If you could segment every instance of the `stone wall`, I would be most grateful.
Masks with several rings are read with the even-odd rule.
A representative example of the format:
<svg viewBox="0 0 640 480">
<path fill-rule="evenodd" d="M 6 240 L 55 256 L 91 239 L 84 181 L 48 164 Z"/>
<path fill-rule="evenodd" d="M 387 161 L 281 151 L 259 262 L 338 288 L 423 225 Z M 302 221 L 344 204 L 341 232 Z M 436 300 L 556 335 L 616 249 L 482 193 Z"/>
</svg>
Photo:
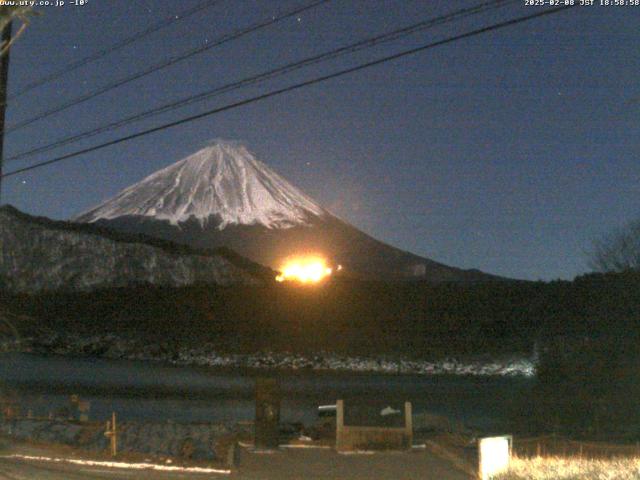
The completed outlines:
<svg viewBox="0 0 640 480">
<path fill-rule="evenodd" d="M 180 424 L 171 422 L 155 423 L 124 422 L 117 425 L 117 434 L 118 452 L 126 453 L 132 452 L 145 454 L 202 460 L 210 460 L 225 461 L 228 447 L 243 435 L 253 435 L 244 426 L 221 424 Z M 54 419 L 38 419 L 21 418 L 0 421 L 0 434 L 18 440 L 62 444 L 95 451 L 103 451 L 109 448 L 109 440 L 105 435 L 105 423 L 97 422 L 88 422 L 84 423 Z"/>
</svg>

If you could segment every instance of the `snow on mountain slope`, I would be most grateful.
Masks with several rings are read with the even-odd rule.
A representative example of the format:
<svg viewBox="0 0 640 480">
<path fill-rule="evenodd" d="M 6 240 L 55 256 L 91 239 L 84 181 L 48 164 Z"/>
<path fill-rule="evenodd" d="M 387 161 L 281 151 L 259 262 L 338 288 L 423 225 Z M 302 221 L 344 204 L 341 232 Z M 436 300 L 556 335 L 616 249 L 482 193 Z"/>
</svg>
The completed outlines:
<svg viewBox="0 0 640 480">
<path fill-rule="evenodd" d="M 235 142 L 220 140 L 199 151 L 125 189 L 114 198 L 79 216 L 75 220 L 83 222 L 92 222 L 126 216 L 140 216 L 169 221 L 173 226 L 195 217 L 203 226 L 212 217 L 219 217 L 218 229 L 222 230 L 228 225 L 261 225 L 270 229 L 306 225 L 310 215 L 323 216 L 328 213 L 311 199 L 253 156 L 245 147 Z"/>
<path fill-rule="evenodd" d="M 200 249 L 226 247 L 255 262 L 277 269 L 291 256 L 314 254 L 324 257 L 329 264 L 343 266 L 343 273 L 359 278 L 392 279 L 421 279 L 435 282 L 476 281 L 493 280 L 497 278 L 475 270 L 460 270 L 396 248 L 379 241 L 333 215 L 258 160 L 243 146 L 235 142 L 221 140 L 125 189 L 113 198 L 74 219 L 78 222 L 89 223 L 130 234 L 140 234 Z"/>
</svg>

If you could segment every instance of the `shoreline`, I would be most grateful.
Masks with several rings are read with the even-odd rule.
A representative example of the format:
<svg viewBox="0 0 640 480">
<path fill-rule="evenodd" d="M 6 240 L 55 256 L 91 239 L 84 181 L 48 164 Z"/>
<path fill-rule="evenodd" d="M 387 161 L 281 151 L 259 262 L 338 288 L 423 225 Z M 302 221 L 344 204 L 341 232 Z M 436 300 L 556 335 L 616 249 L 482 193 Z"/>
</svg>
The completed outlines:
<svg viewBox="0 0 640 480">
<path fill-rule="evenodd" d="M 112 335 L 89 337 L 66 337 L 64 341 L 46 342 L 35 339 L 25 339 L 20 343 L 9 348 L 5 343 L 2 353 L 15 353 L 46 357 L 60 357 L 69 359 L 98 360 L 151 363 L 161 366 L 190 367 L 209 372 L 227 373 L 249 377 L 266 374 L 303 375 L 308 372 L 317 375 L 372 375 L 438 377 L 480 377 L 531 378 L 535 376 L 536 363 L 534 358 L 520 354 L 450 356 L 437 359 L 411 359 L 386 355 L 377 357 L 340 355 L 328 352 L 314 352 L 306 354 L 286 352 L 221 353 L 210 344 L 192 348 L 168 349 L 158 349 L 156 345 L 143 345 L 136 341 L 122 339 Z"/>
</svg>

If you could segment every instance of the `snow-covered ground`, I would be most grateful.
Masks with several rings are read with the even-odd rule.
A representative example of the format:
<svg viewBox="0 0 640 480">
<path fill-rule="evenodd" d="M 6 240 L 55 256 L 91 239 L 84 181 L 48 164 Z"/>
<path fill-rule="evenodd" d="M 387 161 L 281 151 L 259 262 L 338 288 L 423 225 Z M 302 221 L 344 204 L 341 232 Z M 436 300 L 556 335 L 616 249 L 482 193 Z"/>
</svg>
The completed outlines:
<svg viewBox="0 0 640 480">
<path fill-rule="evenodd" d="M 105 358 L 164 362 L 176 365 L 192 365 L 216 367 L 232 367 L 254 369 L 266 369 L 305 370 L 437 375 L 521 376 L 530 377 L 535 375 L 535 360 L 531 357 L 513 355 L 496 357 L 448 358 L 433 360 L 422 360 L 382 357 L 377 358 L 357 356 L 348 356 L 325 352 L 316 352 L 307 354 L 291 353 L 262 352 L 250 354 L 220 354 L 212 344 L 206 344 L 193 348 L 181 348 L 175 349 L 167 345 L 155 343 L 144 343 L 131 339 L 126 339 L 111 335 L 98 335 L 87 337 L 68 335 L 63 337 L 58 336 L 36 341 L 24 341 L 17 350 L 67 355 L 88 356 Z"/>
</svg>

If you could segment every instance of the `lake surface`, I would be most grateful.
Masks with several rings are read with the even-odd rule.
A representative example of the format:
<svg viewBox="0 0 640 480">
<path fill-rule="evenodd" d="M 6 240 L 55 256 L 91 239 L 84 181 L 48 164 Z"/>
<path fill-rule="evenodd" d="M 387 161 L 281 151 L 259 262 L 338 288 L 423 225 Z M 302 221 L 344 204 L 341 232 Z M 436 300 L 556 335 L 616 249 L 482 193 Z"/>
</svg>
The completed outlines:
<svg viewBox="0 0 640 480">
<path fill-rule="evenodd" d="M 335 403 L 335 399 L 373 399 L 396 404 L 407 400 L 412 402 L 414 413 L 427 412 L 444 415 L 482 430 L 499 430 L 506 420 L 510 403 L 529 390 L 535 380 L 525 377 L 435 376 L 364 374 L 360 373 L 300 371 L 288 372 L 241 372 L 225 369 L 188 366 L 175 366 L 145 362 L 8 353 L 0 355 L 0 389 L 7 388 L 16 393 L 23 409 L 31 409 L 35 415 L 45 415 L 69 403 L 69 396 L 74 393 L 91 402 L 91 419 L 107 419 L 114 410 L 121 420 L 196 422 L 254 420 L 254 384 L 256 376 L 276 376 L 279 380 L 283 394 L 282 417 L 284 421 L 299 421 L 309 424 L 315 419 L 318 405 Z"/>
</svg>

